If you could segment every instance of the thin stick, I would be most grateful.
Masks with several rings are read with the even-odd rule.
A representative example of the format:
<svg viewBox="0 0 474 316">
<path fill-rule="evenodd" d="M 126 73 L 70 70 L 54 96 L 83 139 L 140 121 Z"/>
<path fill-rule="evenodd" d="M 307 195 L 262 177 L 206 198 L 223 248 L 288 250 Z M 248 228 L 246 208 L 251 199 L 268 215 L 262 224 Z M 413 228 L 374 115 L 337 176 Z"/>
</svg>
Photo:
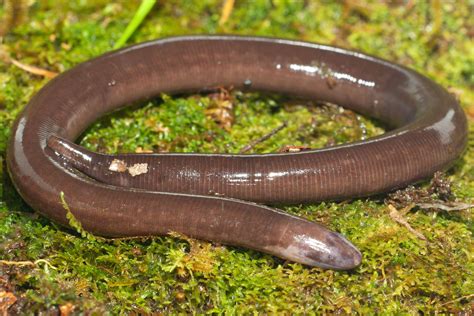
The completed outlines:
<svg viewBox="0 0 474 316">
<path fill-rule="evenodd" d="M 431 31 L 429 31 L 427 35 L 426 42 L 427 46 L 431 49 L 436 46 L 436 42 L 440 35 L 442 27 L 443 22 L 443 18 L 442 3 L 440 0 L 433 0 L 431 5 L 431 9 L 432 19 L 433 21 L 431 25 Z"/>
<path fill-rule="evenodd" d="M 121 48 L 128 40 L 133 34 L 140 25 L 156 3 L 156 0 L 142 0 L 141 4 L 134 16 L 130 22 L 127 26 L 123 34 L 115 44 L 113 48 L 116 49 Z"/>
<path fill-rule="evenodd" d="M 221 26 L 225 24 L 229 18 L 234 6 L 234 0 L 225 0 L 221 13 L 220 19 L 219 22 L 219 26 Z"/>
<path fill-rule="evenodd" d="M 39 259 L 33 262 L 31 261 L 14 261 L 4 260 L 0 260 L 0 264 L 2 264 L 10 266 L 38 266 L 39 263 L 43 263 L 55 270 L 57 270 L 57 268 L 53 266 L 50 262 L 44 259 Z"/>
<path fill-rule="evenodd" d="M 36 75 L 42 76 L 50 79 L 55 77 L 59 74 L 36 66 L 24 64 L 12 58 L 8 59 L 12 64 L 21 69 L 29 73 Z"/>
<path fill-rule="evenodd" d="M 405 227 L 413 234 L 417 237 L 422 240 L 427 241 L 427 238 L 421 233 L 414 229 L 393 205 L 389 204 L 388 207 L 390 211 L 389 216 L 396 222 Z"/>
<path fill-rule="evenodd" d="M 286 127 L 287 127 L 287 122 L 284 122 L 282 125 L 274 129 L 267 134 L 266 134 L 259 138 L 255 140 L 254 140 L 247 145 L 242 148 L 239 153 L 243 153 L 247 152 L 252 149 L 258 144 L 263 142 L 267 140 L 274 135 Z"/>
<path fill-rule="evenodd" d="M 451 211 L 461 211 L 466 210 L 472 208 L 474 208 L 474 204 L 461 203 L 455 202 L 449 202 L 441 203 L 437 202 L 439 203 L 419 203 L 415 205 L 419 207 L 419 208 L 424 209 L 439 210 L 450 212 Z"/>
<path fill-rule="evenodd" d="M 455 302 L 458 301 L 459 301 L 463 299 L 467 299 L 473 297 L 474 297 L 474 294 L 468 294 L 470 295 L 466 295 L 455 299 L 444 303 L 439 306 L 444 306 Z"/>
</svg>

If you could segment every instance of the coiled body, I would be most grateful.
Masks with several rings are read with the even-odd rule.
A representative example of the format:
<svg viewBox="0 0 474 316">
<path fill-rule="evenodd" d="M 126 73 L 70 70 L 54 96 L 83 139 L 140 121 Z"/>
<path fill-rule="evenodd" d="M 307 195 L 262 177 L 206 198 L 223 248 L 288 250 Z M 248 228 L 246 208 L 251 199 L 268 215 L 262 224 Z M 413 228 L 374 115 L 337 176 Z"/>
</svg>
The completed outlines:
<svg viewBox="0 0 474 316">
<path fill-rule="evenodd" d="M 438 170 L 448 167 L 465 148 L 467 137 L 465 116 L 455 100 L 443 89 L 428 79 L 410 70 L 369 56 L 332 47 L 303 42 L 262 38 L 227 36 L 192 36 L 157 40 L 110 53 L 82 64 L 52 80 L 33 98 L 15 124 L 8 150 L 8 168 L 19 193 L 35 209 L 57 222 L 67 225 L 66 212 L 60 204 L 60 192 L 64 192 L 70 208 L 86 230 L 105 236 L 116 237 L 164 234 L 175 231 L 197 238 L 252 248 L 305 264 L 337 269 L 350 269 L 360 264 L 361 254 L 345 238 L 316 224 L 249 201 L 264 203 L 302 203 L 365 196 L 391 190 L 428 177 Z M 393 130 L 385 134 L 365 141 L 328 148 L 294 153 L 255 155 L 201 154 L 135 154 L 111 156 L 92 153 L 71 143 L 96 119 L 133 101 L 152 98 L 164 92 L 169 94 L 195 91 L 216 86 L 232 86 L 244 90 L 269 91 L 335 103 L 380 120 Z M 127 166 L 142 166 L 137 174 L 113 168 L 117 160 Z"/>
</svg>

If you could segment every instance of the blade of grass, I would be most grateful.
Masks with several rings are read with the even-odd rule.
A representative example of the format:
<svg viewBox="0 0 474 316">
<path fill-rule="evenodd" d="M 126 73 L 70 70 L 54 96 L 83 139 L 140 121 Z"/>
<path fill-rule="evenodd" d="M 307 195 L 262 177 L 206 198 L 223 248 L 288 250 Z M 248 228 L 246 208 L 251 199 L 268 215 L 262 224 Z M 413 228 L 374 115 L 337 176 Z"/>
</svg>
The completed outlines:
<svg viewBox="0 0 474 316">
<path fill-rule="evenodd" d="M 132 36 L 135 31 L 140 25 L 156 3 L 156 0 L 143 0 L 139 7 L 134 16 L 119 39 L 115 44 L 113 48 L 116 49 L 121 48 L 128 40 Z"/>
</svg>

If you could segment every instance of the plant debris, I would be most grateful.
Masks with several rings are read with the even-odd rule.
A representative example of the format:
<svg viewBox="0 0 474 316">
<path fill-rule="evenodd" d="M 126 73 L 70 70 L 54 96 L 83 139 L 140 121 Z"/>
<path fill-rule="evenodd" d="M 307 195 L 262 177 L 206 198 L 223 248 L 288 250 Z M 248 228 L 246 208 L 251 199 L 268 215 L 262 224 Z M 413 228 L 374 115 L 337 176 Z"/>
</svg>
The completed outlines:
<svg viewBox="0 0 474 316">
<path fill-rule="evenodd" d="M 0 290 L 0 311 L 1 315 L 7 316 L 8 314 L 8 310 L 17 300 L 16 296 L 13 293 Z"/>
<path fill-rule="evenodd" d="M 59 308 L 60 310 L 60 316 L 68 316 L 74 311 L 75 307 L 72 303 L 69 302 L 65 304 L 60 306 Z"/>
<path fill-rule="evenodd" d="M 35 267 L 39 266 L 39 263 L 43 263 L 50 268 L 55 269 L 56 271 L 57 268 L 53 266 L 50 262 L 44 259 L 38 259 L 33 262 L 31 261 L 14 261 L 4 260 L 0 260 L 0 264 L 16 266 L 31 266 Z"/>
<path fill-rule="evenodd" d="M 234 5 L 234 0 L 224 0 L 224 4 L 222 8 L 221 15 L 219 21 L 219 25 L 221 26 L 225 24 L 229 18 L 233 9 Z"/>
<path fill-rule="evenodd" d="M 440 210 L 449 212 L 452 211 L 461 211 L 466 210 L 472 208 L 474 208 L 474 204 L 471 204 L 459 202 L 447 202 L 443 203 L 417 203 L 416 206 L 422 209 Z"/>
<path fill-rule="evenodd" d="M 59 74 L 58 73 L 44 69 L 37 67 L 38 66 L 29 65 L 22 63 L 12 58 L 10 58 L 10 62 L 19 68 L 25 71 L 33 74 L 36 75 L 42 76 L 50 79 L 55 77 Z"/>
<path fill-rule="evenodd" d="M 230 91 L 232 89 L 227 89 L 220 87 L 217 92 L 208 95 L 211 101 L 209 105 L 205 111 L 206 115 L 217 123 L 218 123 L 220 127 L 228 131 L 230 130 L 235 120 L 234 112 L 233 111 L 234 107 L 234 103 Z"/>
<path fill-rule="evenodd" d="M 471 208 L 474 205 L 455 201 L 456 198 L 452 191 L 452 183 L 442 172 L 436 172 L 433 177 L 428 188 L 421 187 L 417 188 L 411 185 L 404 189 L 395 192 L 388 195 L 385 203 L 389 205 L 393 205 L 398 208 L 403 208 L 411 204 L 422 209 L 430 209 L 448 211 L 458 211 Z"/>
<path fill-rule="evenodd" d="M 244 153 L 249 151 L 255 147 L 257 145 L 267 140 L 280 131 L 286 127 L 287 127 L 287 123 L 285 122 L 279 126 L 275 128 L 268 133 L 259 138 L 254 140 L 242 148 L 239 153 Z"/>
<path fill-rule="evenodd" d="M 389 213 L 390 216 L 393 220 L 407 228 L 408 230 L 420 239 L 425 241 L 427 240 L 425 236 L 421 233 L 416 230 L 409 224 L 405 218 L 393 205 L 389 204 L 388 207 L 390 212 Z"/>
<path fill-rule="evenodd" d="M 10 63 L 23 70 L 27 72 L 32 74 L 42 76 L 51 79 L 57 76 L 59 74 L 58 73 L 37 67 L 38 66 L 29 65 L 22 63 L 12 58 L 6 50 L 4 46 L 0 46 L 0 59 L 6 63 Z"/>
</svg>

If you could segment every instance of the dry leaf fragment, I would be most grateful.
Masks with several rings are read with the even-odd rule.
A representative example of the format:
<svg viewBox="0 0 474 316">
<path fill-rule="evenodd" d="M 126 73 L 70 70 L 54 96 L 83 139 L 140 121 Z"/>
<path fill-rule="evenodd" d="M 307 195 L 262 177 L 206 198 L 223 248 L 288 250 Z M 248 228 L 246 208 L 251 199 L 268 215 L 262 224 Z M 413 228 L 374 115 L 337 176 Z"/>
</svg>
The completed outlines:
<svg viewBox="0 0 474 316">
<path fill-rule="evenodd" d="M 0 313 L 2 313 L 2 315 L 8 315 L 8 310 L 17 300 L 16 296 L 13 293 L 4 291 L 0 291 Z"/>
<path fill-rule="evenodd" d="M 214 121 L 222 128 L 228 131 L 230 130 L 235 120 L 234 113 L 234 102 L 232 96 L 230 92 L 232 88 L 227 89 L 222 87 L 219 87 L 217 92 L 209 94 L 209 97 L 211 101 L 208 107 L 205 111 L 206 116 Z"/>
<path fill-rule="evenodd" d="M 420 239 L 425 241 L 427 240 L 425 236 L 411 227 L 411 226 L 406 220 L 403 216 L 393 205 L 389 204 L 388 207 L 390 211 L 389 216 L 395 221 L 400 224 L 404 226 L 412 233 Z"/>
<path fill-rule="evenodd" d="M 72 303 L 69 302 L 65 304 L 60 306 L 60 315 L 63 316 L 68 316 L 74 311 L 75 307 Z"/>
</svg>

